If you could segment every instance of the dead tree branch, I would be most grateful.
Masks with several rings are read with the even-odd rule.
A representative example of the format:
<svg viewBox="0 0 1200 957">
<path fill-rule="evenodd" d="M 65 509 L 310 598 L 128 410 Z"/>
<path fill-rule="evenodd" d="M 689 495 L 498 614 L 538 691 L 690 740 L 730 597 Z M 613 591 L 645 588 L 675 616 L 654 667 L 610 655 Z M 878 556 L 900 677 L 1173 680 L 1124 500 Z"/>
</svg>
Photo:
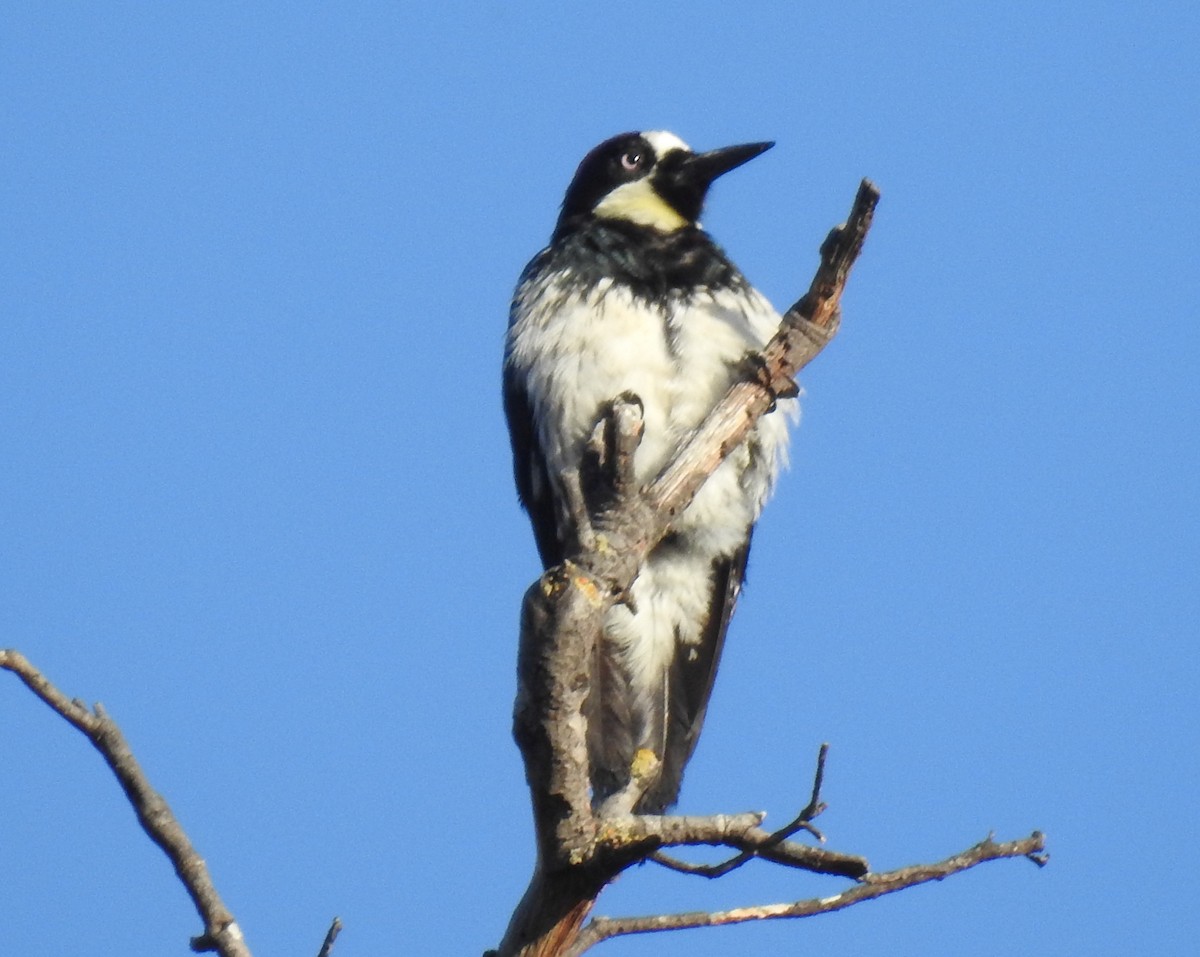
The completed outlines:
<svg viewBox="0 0 1200 957">
<path fill-rule="evenodd" d="M 589 666 L 609 608 L 626 597 L 642 563 L 709 476 L 780 397 L 795 393 L 794 376 L 826 346 L 838 329 L 842 291 L 868 231 L 879 195 L 871 182 L 863 180 L 846 224 L 834 229 L 821 247 L 821 261 L 808 292 L 785 314 L 779 330 L 757 360 L 748 362 L 746 379 L 736 383 L 650 486 L 640 490 L 632 474 L 633 452 L 642 434 L 641 408 L 635 397 L 619 397 L 598 425 L 590 444 L 594 467 L 584 469 L 580 499 L 591 504 L 587 520 L 588 535 L 570 559 L 547 573 L 527 592 L 523 606 L 514 735 L 521 750 L 533 804 L 538 860 L 532 880 L 495 954 L 501 957 L 560 957 L 580 954 L 598 942 L 617 935 L 781 917 L 799 917 L 841 908 L 929 880 L 940 879 L 987 860 L 1024 855 L 1041 863 L 1042 835 L 1007 844 L 986 841 L 943 862 L 872 875 L 864 858 L 797 843 L 789 838 L 802 829 L 823 840 L 811 822 L 824 808 L 820 795 L 826 752 L 822 747 L 810 802 L 788 825 L 771 833 L 761 828 L 762 814 L 717 815 L 710 817 L 642 816 L 611 811 L 634 806 L 636 794 L 615 794 L 598 812 L 590 804 L 584 704 L 589 690 Z M 756 857 L 780 865 L 853 879 L 858 883 L 833 897 L 713 913 L 615 919 L 598 917 L 583 926 L 597 895 L 616 875 L 634 863 L 652 858 L 676 869 L 716 878 Z M 663 855 L 661 849 L 681 845 L 719 845 L 739 852 L 721 865 L 690 865 Z"/>
<path fill-rule="evenodd" d="M 640 405 L 631 397 L 619 397 L 592 443 L 607 478 L 607 494 L 592 497 L 604 505 L 590 516 L 590 545 L 542 577 L 527 593 L 523 605 L 514 734 L 523 757 L 533 805 L 538 856 L 534 877 L 500 944 L 500 955 L 558 955 L 572 945 L 597 893 L 621 870 L 672 842 L 665 833 L 672 828 L 688 830 L 674 818 L 597 817 L 591 806 L 583 706 L 588 693 L 591 656 L 609 608 L 625 597 L 646 555 L 658 543 L 707 478 L 781 395 L 795 394 L 794 376 L 824 348 L 837 330 L 841 293 L 868 231 L 879 194 L 873 183 L 863 180 L 846 224 L 833 230 L 821 248 L 821 261 L 807 294 L 790 309 L 750 375 L 736 383 L 651 486 L 642 492 L 632 475 L 632 455 L 642 428 Z M 735 839 L 723 834 L 724 817 L 696 830 L 690 843 L 720 844 L 799 867 L 823 862 L 820 853 L 764 831 L 746 829 Z M 857 857 L 838 872 L 866 872 L 866 863 Z M 633 805 L 619 794 L 610 806 Z"/>
<path fill-rule="evenodd" d="M 322 944 L 318 957 L 330 957 L 334 944 L 342 929 L 343 925 L 339 917 L 334 917 Z"/>
<path fill-rule="evenodd" d="M 239 926 L 217 892 L 205 865 L 163 797 L 154 790 L 135 758 L 120 729 L 99 704 L 90 709 L 78 699 L 70 700 L 40 673 L 26 658 L 14 650 L 0 650 L 0 668 L 11 671 L 41 700 L 84 735 L 100 753 L 118 780 L 146 833 L 167 855 L 199 914 L 205 930 L 190 942 L 194 952 L 214 952 L 224 957 L 252 957 Z"/>
<path fill-rule="evenodd" d="M 821 248 L 821 261 L 808 292 L 786 313 L 774 338 L 649 487 L 638 486 L 632 464 L 642 429 L 641 404 L 632 396 L 616 397 L 589 444 L 595 461 L 567 482 L 580 534 L 574 556 L 533 584 L 523 600 L 514 734 L 523 757 L 533 806 L 538 855 L 534 874 L 496 953 L 501 957 L 560 957 L 578 955 L 601 941 L 620 935 L 821 914 L 950 875 L 992 859 L 1024 856 L 1042 866 L 1046 860 L 1042 834 L 1003 844 L 989 839 L 941 862 L 873 874 L 865 858 L 791 841 L 801 829 L 824 841 L 812 823 L 825 807 L 820 797 L 827 749 L 822 745 L 809 804 L 785 827 L 768 832 L 762 812 L 707 817 L 627 814 L 636 803 L 637 774 L 628 792 L 612 796 L 598 812 L 591 804 L 584 712 L 593 649 L 612 604 L 630 600 L 630 587 L 646 557 L 710 475 L 780 397 L 795 393 L 794 376 L 825 347 L 837 331 L 842 291 L 868 231 L 879 193 L 864 179 L 846 224 L 833 230 Z M 43 702 L 88 738 L 114 773 L 146 834 L 166 853 L 202 920 L 203 932 L 191 941 L 192 950 L 230 957 L 252 957 L 239 926 L 216 891 L 206 867 L 164 799 L 151 786 L 118 726 L 102 708 L 67 698 L 17 651 L 0 649 L 0 668 L 13 672 Z M 854 880 L 852 887 L 830 897 L 715 912 L 585 920 L 604 886 L 633 863 L 653 859 L 675 870 L 719 878 L 756 857 L 774 864 Z M 726 847 L 737 853 L 718 865 L 691 865 L 663 855 L 663 848 L 700 845 Z M 329 957 L 342 925 L 335 917 L 318 956 Z"/>
<path fill-rule="evenodd" d="M 683 913 L 623 918 L 596 917 L 583 929 L 574 945 L 564 952 L 565 957 L 576 957 L 598 943 L 616 936 L 703 927 L 709 927 L 763 920 L 806 917 L 840 910 L 858 903 L 931 881 L 940 880 L 985 862 L 1005 858 L 1026 857 L 1044 864 L 1044 835 L 1035 831 L 1029 838 L 996 844 L 990 836 L 972 847 L 935 864 L 913 866 L 882 873 L 865 875 L 861 882 L 836 895 L 793 902 L 753 906 L 724 911 Z"/>
<path fill-rule="evenodd" d="M 713 865 L 697 865 L 675 859 L 660 851 L 653 853 L 650 859 L 669 869 L 712 879 L 724 876 L 757 856 L 781 864 L 790 864 L 799 857 L 805 862 L 799 866 L 815 871 L 853 877 L 857 877 L 867 873 L 866 859 L 844 855 L 826 855 L 805 845 L 795 845 L 786 840 L 802 829 L 824 844 L 825 838 L 812 824 L 812 820 L 827 808 L 820 796 L 829 744 L 824 742 L 820 747 L 810 801 L 789 824 L 769 835 L 759 843 L 750 843 L 736 855 L 722 863 Z"/>
<path fill-rule="evenodd" d="M 739 853 L 722 864 L 709 866 L 689 864 L 672 858 L 657 850 L 646 857 L 674 870 L 714 878 L 729 872 L 756 857 L 781 865 L 818 873 L 860 879 L 868 873 L 870 867 L 864 858 L 788 841 L 807 821 L 806 815 L 811 807 L 823 807 L 817 789 L 810 804 L 797 818 L 778 831 L 769 832 L 760 827 L 766 815 L 758 812 L 731 815 L 691 816 L 625 815 L 615 818 L 602 817 L 597 839 L 598 843 L 615 851 L 629 847 L 719 846 L 736 849 Z M 816 779 L 818 790 L 823 777 L 827 745 L 822 745 Z"/>
<path fill-rule="evenodd" d="M 724 459 L 749 433 L 759 417 L 770 409 L 777 396 L 795 393 L 794 377 L 826 347 L 836 333 L 840 320 L 840 300 L 851 268 L 861 252 L 879 197 L 878 189 L 868 180 L 862 180 L 847 223 L 832 230 L 821 248 L 821 260 L 808 292 L 786 312 L 779 330 L 762 353 L 763 376 L 736 383 L 647 492 L 648 506 L 661 516 L 664 527 L 651 545 L 656 544 L 670 523 L 691 501 L 699 487 Z"/>
</svg>

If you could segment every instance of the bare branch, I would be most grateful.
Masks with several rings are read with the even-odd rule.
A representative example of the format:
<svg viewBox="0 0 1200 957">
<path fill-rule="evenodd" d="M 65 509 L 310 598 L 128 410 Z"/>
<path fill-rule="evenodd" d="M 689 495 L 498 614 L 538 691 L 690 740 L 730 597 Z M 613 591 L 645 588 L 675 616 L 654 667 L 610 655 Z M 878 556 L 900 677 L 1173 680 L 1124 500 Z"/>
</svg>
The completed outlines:
<svg viewBox="0 0 1200 957">
<path fill-rule="evenodd" d="M 641 817 L 629 830 L 630 839 L 657 837 L 659 847 L 708 845 L 729 847 L 741 852 L 735 859 L 740 867 L 742 857 L 757 857 L 782 865 L 819 873 L 856 878 L 862 878 L 869 870 L 868 862 L 861 856 L 842 853 L 785 840 L 786 828 L 773 833 L 757 827 L 742 829 L 720 827 L 721 820 L 737 821 L 746 815 L 729 817 L 721 816 L 706 818 Z M 672 869 L 716 877 L 734 868 L 730 866 L 718 873 L 706 874 L 703 865 L 687 865 L 669 858 Z M 715 871 L 727 865 L 716 865 Z"/>
<path fill-rule="evenodd" d="M 330 957 L 334 944 L 342 929 L 343 925 L 339 918 L 335 916 L 324 939 L 323 943 L 317 957 Z"/>
<path fill-rule="evenodd" d="M 714 865 L 696 865 L 680 861 L 655 849 L 648 857 L 672 870 L 713 878 L 720 877 L 756 857 L 778 864 L 810 871 L 859 879 L 868 874 L 869 866 L 863 857 L 812 847 L 787 840 L 826 807 L 819 797 L 829 745 L 823 744 L 819 752 L 810 802 L 797 817 L 779 830 L 768 832 L 759 827 L 766 815 L 756 811 L 737 815 L 677 816 L 631 815 L 601 819 L 597 843 L 611 850 L 707 845 L 735 848 L 740 852 L 725 862 Z"/>
<path fill-rule="evenodd" d="M 657 846 L 706 845 L 720 846 L 742 841 L 759 826 L 765 817 L 765 812 L 748 812 L 743 814 L 700 816 L 668 815 L 632 815 L 603 819 L 596 840 L 612 848 L 623 848 L 650 843 Z"/>
<path fill-rule="evenodd" d="M 192 951 L 215 952 L 224 957 L 252 957 L 240 928 L 216 891 L 204 863 L 166 802 L 151 786 L 119 728 L 98 703 L 91 711 L 82 701 L 68 699 L 16 650 L 0 650 L 0 667 L 13 672 L 41 700 L 84 735 L 100 753 L 118 780 L 146 833 L 166 854 L 190 897 L 204 925 L 204 932 L 191 940 Z"/>
<path fill-rule="evenodd" d="M 769 852 L 776 851 L 789 838 L 801 829 L 806 830 L 824 844 L 824 837 L 810 822 L 827 808 L 820 798 L 820 790 L 823 782 L 825 765 L 829 744 L 823 742 L 819 751 L 813 787 L 809 803 L 794 819 L 782 828 L 772 833 L 761 846 L 747 847 L 738 854 L 721 863 L 713 865 L 693 864 L 676 859 L 662 852 L 655 852 L 650 859 L 669 869 L 684 873 L 713 879 L 721 877 L 740 867 L 755 857 L 769 858 Z M 846 856 L 845 862 L 849 868 L 857 869 L 861 864 L 861 871 L 846 876 L 858 876 L 867 870 L 866 862 L 862 858 Z M 796 858 L 790 854 L 786 861 L 775 858 L 776 862 L 812 869 L 807 863 L 796 863 Z M 785 853 L 790 849 L 790 845 L 781 849 L 778 853 Z M 828 858 L 821 858 L 822 864 L 826 863 Z M 820 872 L 831 872 L 823 867 Z M 847 873 L 840 870 L 834 873 Z"/>
<path fill-rule="evenodd" d="M 809 803 L 798 815 L 794 822 L 798 827 L 805 827 L 825 810 L 827 806 L 821 799 L 821 789 L 823 785 L 826 761 L 829 749 L 829 742 L 823 742 L 819 749 L 815 774 Z M 823 836 L 813 828 L 807 828 L 819 840 L 824 841 Z"/>
<path fill-rule="evenodd" d="M 583 929 L 573 947 L 565 952 L 568 957 L 577 957 L 599 942 L 616 936 L 692 928 L 717 926 L 769 919 L 798 918 L 840 910 L 855 904 L 934 880 L 940 880 L 984 862 L 1004 858 L 1027 857 L 1037 861 L 1044 851 L 1044 835 L 1035 831 L 1029 838 L 997 844 L 990 837 L 970 848 L 935 864 L 911 866 L 884 873 L 866 875 L 860 883 L 836 895 L 793 902 L 754 906 L 715 912 L 698 912 L 622 918 L 595 917 Z"/>
<path fill-rule="evenodd" d="M 832 230 L 821 249 L 821 261 L 808 292 L 786 313 L 781 327 L 761 355 L 771 384 L 755 378 L 735 384 L 671 463 L 662 472 L 647 494 L 655 511 L 671 518 L 686 508 L 700 486 L 731 450 L 737 447 L 778 396 L 794 388 L 793 378 L 833 339 L 840 321 L 840 300 L 848 275 L 862 248 L 880 193 L 869 180 L 862 180 L 847 223 Z"/>
<path fill-rule="evenodd" d="M 863 180 L 847 224 L 834 230 L 821 248 L 821 262 L 807 294 L 787 314 L 758 364 L 768 372 L 736 384 L 644 494 L 626 477 L 641 431 L 641 415 L 624 414 L 616 401 L 609 422 L 609 442 L 599 438 L 588 444 L 608 459 L 611 502 L 591 516 L 596 545 L 547 573 L 527 594 L 523 605 L 514 736 L 521 750 L 531 795 L 538 846 L 538 867 L 498 949 L 501 955 L 562 954 L 590 908 L 591 900 L 572 899 L 562 889 L 569 885 L 594 895 L 626 867 L 662 846 L 661 836 L 647 834 L 645 842 L 613 848 L 597 839 L 598 823 L 590 803 L 584 706 L 588 694 L 593 650 L 613 602 L 625 600 L 642 563 L 705 481 L 777 399 L 795 389 L 792 377 L 828 344 L 837 326 L 842 289 L 868 229 L 879 192 Z M 768 853 L 794 866 L 818 852 L 789 842 L 777 842 Z M 747 839 L 758 849 L 772 836 L 764 832 Z M 589 481 L 583 476 L 585 499 Z"/>
</svg>

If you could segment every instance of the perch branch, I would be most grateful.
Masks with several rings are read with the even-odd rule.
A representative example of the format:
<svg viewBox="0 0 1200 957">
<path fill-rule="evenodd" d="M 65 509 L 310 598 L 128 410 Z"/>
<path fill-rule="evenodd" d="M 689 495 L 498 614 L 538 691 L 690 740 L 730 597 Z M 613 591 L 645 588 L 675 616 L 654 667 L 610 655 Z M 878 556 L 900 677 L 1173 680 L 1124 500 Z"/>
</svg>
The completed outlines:
<svg viewBox="0 0 1200 957">
<path fill-rule="evenodd" d="M 598 823 L 590 803 L 584 709 L 594 646 L 612 603 L 625 599 L 647 553 L 660 541 L 706 479 L 780 396 L 795 391 L 793 376 L 828 344 L 837 326 L 841 293 L 867 232 L 880 193 L 864 179 L 846 224 L 833 230 L 821 248 L 821 261 L 807 294 L 789 310 L 758 364 L 765 374 L 736 383 L 647 492 L 641 494 L 626 474 L 640 435 L 641 415 L 623 413 L 610 415 L 611 441 L 591 443 L 595 450 L 609 450 L 611 501 L 592 516 L 595 546 L 548 572 L 527 592 L 523 606 L 514 735 L 523 756 L 533 807 L 539 859 L 533 877 L 497 951 L 505 957 L 562 954 L 580 928 L 595 895 L 624 868 L 654 852 L 656 839 L 615 849 L 597 840 Z M 774 851 L 790 854 L 781 841 Z"/>
<path fill-rule="evenodd" d="M 334 944 L 342 929 L 343 925 L 339 917 L 335 917 L 332 921 L 327 933 L 323 941 L 318 957 L 330 957 Z"/>
<path fill-rule="evenodd" d="M 224 957 L 252 957 L 239 926 L 219 896 L 205 865 L 163 797 L 152 788 L 119 728 L 98 703 L 90 710 L 82 701 L 69 699 L 49 681 L 19 652 L 0 649 L 0 667 L 12 672 L 41 700 L 84 735 L 100 753 L 118 780 L 146 833 L 169 858 L 203 922 L 204 932 L 190 941 L 194 952 L 215 952 Z"/>
<path fill-rule="evenodd" d="M 758 857 L 774 863 L 819 873 L 856 878 L 862 878 L 869 870 L 867 861 L 861 857 L 785 840 L 786 828 L 772 833 L 756 826 L 742 829 L 723 826 L 723 822 L 756 815 L 725 816 L 719 815 L 711 817 L 683 818 L 643 816 L 629 825 L 625 836 L 632 845 L 639 840 L 662 847 L 707 845 L 727 847 L 741 852 L 725 864 L 713 866 L 714 873 L 706 873 L 703 865 L 690 865 L 668 858 L 673 869 L 717 878 L 745 862 L 741 858 Z M 609 832 L 602 830 L 602 838 Z"/>
<path fill-rule="evenodd" d="M 651 855 L 651 859 L 668 869 L 712 879 L 724 876 L 757 856 L 783 864 L 857 877 L 867 871 L 866 860 L 857 857 L 839 856 L 838 865 L 847 869 L 828 869 L 833 855 L 821 856 L 805 845 L 793 845 L 784 842 L 799 830 L 806 830 L 823 843 L 825 838 L 810 822 L 827 808 L 820 796 L 829 744 L 824 742 L 819 750 L 812 792 L 808 805 L 787 825 L 767 836 L 761 844 L 745 846 L 738 854 L 721 863 L 712 865 L 693 864 L 676 859 L 660 851 Z M 805 864 L 794 863 L 796 857 L 793 847 L 803 848 Z M 787 859 L 779 859 L 781 854 L 788 855 Z M 814 867 L 819 862 L 822 866 Z"/>
<path fill-rule="evenodd" d="M 718 926 L 759 920 L 806 917 L 843 909 L 858 903 L 931 881 L 940 880 L 988 861 L 1005 858 L 1025 857 L 1043 863 L 1044 835 L 1035 831 L 1030 837 L 1010 842 L 996 843 L 990 837 L 966 850 L 935 864 L 916 865 L 882 873 L 865 875 L 859 883 L 836 895 L 793 902 L 754 906 L 714 912 L 697 912 L 621 918 L 595 917 L 583 929 L 574 945 L 566 953 L 567 957 L 577 957 L 599 942 L 617 936 L 692 928 Z"/>
<path fill-rule="evenodd" d="M 770 409 L 776 397 L 794 390 L 794 376 L 820 353 L 835 335 L 840 321 L 840 301 L 850 270 L 861 251 L 880 195 L 873 182 L 862 180 L 846 224 L 833 229 L 821 247 L 821 260 L 808 292 L 787 311 L 779 330 L 761 353 L 766 378 L 751 378 L 735 384 L 671 463 L 661 473 L 647 494 L 653 509 L 670 520 L 687 506 L 707 477 L 749 433 L 759 417 Z"/>
</svg>

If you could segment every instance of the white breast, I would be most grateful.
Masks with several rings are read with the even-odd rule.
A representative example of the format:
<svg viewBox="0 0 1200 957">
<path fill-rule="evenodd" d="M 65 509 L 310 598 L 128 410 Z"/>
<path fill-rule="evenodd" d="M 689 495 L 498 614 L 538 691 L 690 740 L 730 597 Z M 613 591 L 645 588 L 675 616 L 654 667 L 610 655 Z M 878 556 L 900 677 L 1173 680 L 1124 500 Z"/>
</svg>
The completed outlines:
<svg viewBox="0 0 1200 957">
<path fill-rule="evenodd" d="M 539 444 L 551 476 L 579 465 L 584 445 L 605 404 L 627 390 L 636 393 L 644 404 L 645 437 L 635 459 L 639 477 L 644 477 L 670 454 L 671 386 L 675 373 L 660 314 L 635 306 L 627 291 L 605 280 L 585 296 L 549 285 L 517 297 L 527 305 L 509 330 L 508 362 L 522 377 L 534 414 Z"/>
<path fill-rule="evenodd" d="M 636 298 L 625 287 L 606 281 L 584 296 L 574 286 L 542 277 L 531 279 L 517 291 L 514 319 L 508 334 L 508 363 L 524 386 L 534 414 L 536 434 L 552 483 L 566 469 L 578 467 L 586 441 L 604 405 L 627 390 L 639 395 L 644 407 L 645 431 L 634 460 L 639 480 L 650 482 L 731 386 L 747 351 L 761 349 L 777 328 L 780 317 L 764 298 L 752 290 L 699 293 L 665 311 Z M 748 439 L 711 476 L 673 527 L 678 547 L 651 553 L 632 588 L 637 614 L 624 605 L 612 608 L 606 622 L 606 636 L 620 652 L 649 714 L 654 697 L 666 693 L 666 674 L 679 647 L 701 643 L 712 596 L 713 561 L 733 555 L 745 542 L 786 457 L 788 421 L 798 413 L 796 400 L 783 400 L 776 411 L 761 418 Z M 568 519 L 561 507 L 561 489 L 554 490 L 561 522 Z"/>
<path fill-rule="evenodd" d="M 543 277 L 517 291 L 518 312 L 509 331 L 509 361 L 523 380 L 534 414 L 539 443 L 551 475 L 579 465 L 584 445 L 605 403 L 628 390 L 638 395 L 644 406 L 645 434 L 634 461 L 640 481 L 652 481 L 685 438 L 700 424 L 730 386 L 747 351 L 760 349 L 775 331 L 780 317 L 765 299 L 755 291 L 699 293 L 666 311 L 634 297 L 626 287 L 605 281 L 586 294 Z M 759 513 L 787 450 L 787 418 L 796 411 L 795 400 L 787 400 L 776 413 L 763 417 L 749 441 L 734 453 L 707 482 L 688 511 L 677 521 L 676 531 L 692 530 L 711 540 L 703 550 L 725 555 L 737 548 Z"/>
</svg>

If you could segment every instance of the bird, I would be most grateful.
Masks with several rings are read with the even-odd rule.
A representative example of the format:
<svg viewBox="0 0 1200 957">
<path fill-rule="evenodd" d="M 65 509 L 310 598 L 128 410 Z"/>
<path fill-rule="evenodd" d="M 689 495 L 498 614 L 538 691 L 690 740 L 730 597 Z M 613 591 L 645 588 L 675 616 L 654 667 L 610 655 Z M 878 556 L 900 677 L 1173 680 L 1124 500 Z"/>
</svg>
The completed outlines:
<svg viewBox="0 0 1200 957">
<path fill-rule="evenodd" d="M 673 132 L 627 132 L 606 140 L 585 154 L 566 191 L 550 242 L 525 267 L 512 298 L 503 359 L 503 395 L 519 501 L 528 513 L 544 569 L 562 564 L 579 532 L 563 477 L 581 468 L 593 428 L 613 399 L 630 392 L 641 403 L 644 432 L 632 462 L 638 484 L 651 481 L 769 341 L 781 322 L 778 312 L 748 281 L 698 221 L 712 181 L 770 149 L 772 142 L 755 142 L 696 153 Z M 598 806 L 636 781 L 643 788 L 632 810 L 659 814 L 677 801 L 683 774 L 700 735 L 731 615 L 744 581 L 753 528 L 787 458 L 789 423 L 799 416 L 795 394 L 781 397 L 711 476 L 645 560 L 626 598 L 608 611 L 596 649 L 585 712 L 593 805 Z M 637 759 L 653 773 L 633 772 Z"/>
</svg>

